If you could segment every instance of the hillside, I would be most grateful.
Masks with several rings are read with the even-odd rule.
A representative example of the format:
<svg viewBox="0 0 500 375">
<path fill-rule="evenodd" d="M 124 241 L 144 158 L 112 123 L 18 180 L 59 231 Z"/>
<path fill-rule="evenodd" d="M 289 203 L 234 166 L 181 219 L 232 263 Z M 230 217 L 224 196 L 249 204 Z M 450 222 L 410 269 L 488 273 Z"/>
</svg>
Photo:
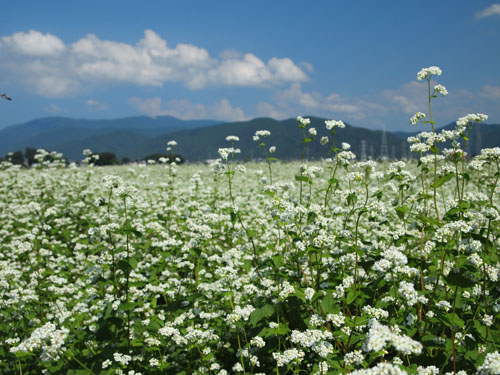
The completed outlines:
<svg viewBox="0 0 500 375">
<path fill-rule="evenodd" d="M 277 146 L 275 157 L 285 160 L 299 159 L 302 151 L 302 129 L 299 128 L 295 119 L 279 121 L 269 118 L 259 118 L 249 121 L 228 123 L 194 129 L 175 132 L 159 137 L 152 142 L 148 142 L 139 147 L 136 153 L 140 154 L 164 151 L 168 140 L 172 139 L 176 140 L 178 144 L 176 152 L 182 155 L 189 161 L 198 161 L 220 157 L 216 151 L 221 147 L 229 147 L 230 143 L 224 139 L 229 135 L 237 135 L 241 140 L 234 146 L 241 149 L 240 159 L 252 159 L 264 157 L 264 151 L 258 148 L 258 142 L 253 141 L 253 136 L 257 130 L 269 130 L 272 134 L 264 140 L 267 146 Z M 366 141 L 366 156 L 379 157 L 381 153 L 382 131 L 375 131 L 346 124 L 345 129 L 338 129 L 335 140 L 339 148 L 342 142 L 351 143 L 351 150 L 361 156 L 361 141 Z M 330 135 L 324 124 L 325 119 L 310 116 L 311 124 L 308 128 L 315 127 L 318 133 L 313 142 L 308 143 L 306 158 L 321 158 L 327 156 L 328 146 L 320 146 L 319 138 Z M 400 157 L 407 152 L 406 142 L 394 134 L 387 132 L 386 136 L 388 148 L 388 156 Z"/>
<path fill-rule="evenodd" d="M 95 152 L 111 151 L 119 158 L 140 159 L 155 153 L 165 153 L 168 140 L 177 140 L 176 153 L 183 155 L 187 161 L 194 162 L 218 158 L 218 148 L 231 146 L 225 139 L 229 135 L 237 135 L 241 140 L 235 145 L 242 150 L 238 157 L 243 160 L 264 158 L 264 151 L 258 148 L 258 143 L 253 141 L 253 136 L 257 130 L 269 130 L 272 134 L 264 140 L 267 146 L 277 146 L 275 157 L 284 160 L 299 159 L 302 151 L 302 130 L 298 127 L 296 119 L 291 119 L 280 121 L 269 118 L 259 118 L 247 121 L 224 123 L 208 120 L 185 121 L 172 117 L 165 116 L 156 118 L 144 117 L 134 117 L 111 120 L 97 120 L 75 119 L 59 117 L 39 119 L 0 130 L 0 155 L 29 147 L 44 148 L 61 152 L 70 160 L 82 160 L 82 150 L 89 148 Z M 345 128 L 337 130 L 335 141 L 338 147 L 344 142 L 349 143 L 352 151 L 360 157 L 379 158 L 384 154 L 390 158 L 408 157 L 407 137 L 416 134 L 407 132 L 385 133 L 387 147 L 384 152 L 382 148 L 383 132 L 368 129 L 346 124 Z M 481 147 L 494 147 L 500 145 L 500 125 L 482 125 L 474 129 L 468 149 L 471 154 L 477 154 Z M 314 140 L 308 144 L 306 157 L 313 159 L 327 157 L 328 146 L 321 146 L 319 141 L 322 136 L 330 136 L 322 118 L 310 117 L 311 124 L 308 128 L 315 127 L 318 133 Z M 455 124 L 451 123 L 443 128 L 450 129 L 454 128 Z"/>
<path fill-rule="evenodd" d="M 108 120 L 75 119 L 62 117 L 53 117 L 36 119 L 23 124 L 14 125 L 0 130 L 0 155 L 19 150 L 23 150 L 27 147 L 42 148 L 63 152 L 69 158 L 75 160 L 81 159 L 83 149 L 90 148 L 96 151 L 108 151 L 107 147 L 113 148 L 121 156 L 128 156 L 129 152 L 134 145 L 132 138 L 136 137 L 135 144 L 144 142 L 148 139 L 152 140 L 162 134 L 167 134 L 174 131 L 212 125 L 221 122 L 209 120 L 196 120 L 186 121 L 168 116 L 154 118 L 142 116 Z"/>
</svg>

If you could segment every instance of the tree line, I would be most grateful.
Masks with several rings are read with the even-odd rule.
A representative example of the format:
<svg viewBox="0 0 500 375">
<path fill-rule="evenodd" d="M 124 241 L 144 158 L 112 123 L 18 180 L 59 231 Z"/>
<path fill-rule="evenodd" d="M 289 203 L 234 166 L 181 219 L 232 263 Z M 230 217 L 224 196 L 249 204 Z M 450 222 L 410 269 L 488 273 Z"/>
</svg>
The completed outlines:
<svg viewBox="0 0 500 375">
<path fill-rule="evenodd" d="M 132 160 L 128 157 L 118 158 L 115 153 L 107 151 L 102 152 L 96 152 L 91 154 L 96 156 L 93 160 L 95 166 L 123 165 L 135 162 L 153 160 L 157 163 L 160 162 L 166 162 L 170 163 L 174 161 L 178 164 L 182 164 L 184 162 L 184 158 L 180 155 L 176 154 L 169 154 L 155 153 L 138 160 Z M 32 147 L 28 147 L 24 150 L 18 150 L 7 154 L 2 158 L 0 156 L 0 161 L 7 161 L 12 163 L 12 164 L 30 167 L 39 163 L 35 157 L 38 153 L 38 149 Z M 53 158 L 48 151 L 46 157 L 49 161 L 53 161 Z M 65 158 L 63 158 L 68 163 L 70 162 Z"/>
</svg>

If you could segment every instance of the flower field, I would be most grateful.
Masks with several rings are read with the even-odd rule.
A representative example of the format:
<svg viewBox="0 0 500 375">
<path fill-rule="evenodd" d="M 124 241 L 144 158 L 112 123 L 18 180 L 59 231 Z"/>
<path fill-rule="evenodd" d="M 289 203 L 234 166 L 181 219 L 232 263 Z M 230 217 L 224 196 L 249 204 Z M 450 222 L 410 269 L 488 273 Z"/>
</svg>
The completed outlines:
<svg viewBox="0 0 500 375">
<path fill-rule="evenodd" d="M 357 161 L 346 143 L 339 147 L 334 144 L 335 132 L 342 132 L 342 121 L 326 121 L 332 139 L 316 140 L 307 120 L 299 116 L 298 124 L 304 131 L 301 162 L 282 163 L 272 158 L 273 149 L 264 142 L 269 132 L 260 131 L 253 137 L 267 162 L 242 164 L 236 160 L 238 137 L 228 137 L 228 147 L 218 150 L 222 158 L 209 166 L 165 164 L 94 168 L 90 157 L 83 168 L 50 162 L 28 170 L 5 164 L 0 172 L 0 374 L 322 374 L 500 374 L 499 192 L 500 148 L 486 149 L 472 159 L 464 154 L 471 128 L 486 119 L 484 115 L 469 115 L 458 120 L 456 130 L 436 134 L 431 110 L 429 122 L 420 111 L 410 120 L 433 129 L 409 140 L 417 160 L 388 162 Z M 306 162 L 302 157 L 309 141 L 325 144 L 324 161 Z M 435 66 L 419 72 L 419 79 L 430 80 L 440 72 Z M 439 94 L 448 93 L 442 85 L 429 92 L 429 102 Z"/>
</svg>

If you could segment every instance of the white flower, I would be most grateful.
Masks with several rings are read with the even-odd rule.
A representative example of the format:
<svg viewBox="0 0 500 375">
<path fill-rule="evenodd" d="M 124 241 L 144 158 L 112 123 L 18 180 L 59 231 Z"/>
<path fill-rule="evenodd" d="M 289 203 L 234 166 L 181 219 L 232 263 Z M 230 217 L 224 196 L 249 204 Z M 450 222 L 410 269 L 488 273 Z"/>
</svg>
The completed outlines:
<svg viewBox="0 0 500 375">
<path fill-rule="evenodd" d="M 349 143 L 343 142 L 342 142 L 341 146 L 343 150 L 348 150 L 352 147 L 351 146 Z"/>
<path fill-rule="evenodd" d="M 311 136 L 316 136 L 317 134 L 317 130 L 314 128 L 309 128 L 309 130 L 308 131 Z"/>
<path fill-rule="evenodd" d="M 442 96 L 446 96 L 448 93 L 448 92 L 445 86 L 439 84 L 434 86 L 434 92 L 441 94 Z"/>
<path fill-rule="evenodd" d="M 307 301 L 311 301 L 315 293 L 314 289 L 312 288 L 308 288 L 304 291 L 305 297 L 305 298 Z"/>
<path fill-rule="evenodd" d="M 495 352 L 487 354 L 485 359 L 482 365 L 477 369 L 479 375 L 495 375 L 500 374 L 500 354 L 497 350 Z"/>
<path fill-rule="evenodd" d="M 171 147 L 175 147 L 177 144 L 178 143 L 174 140 L 172 140 L 168 142 L 167 145 Z"/>
<path fill-rule="evenodd" d="M 226 141 L 239 141 L 239 137 L 237 136 L 231 135 L 226 137 Z"/>
<path fill-rule="evenodd" d="M 420 120 L 426 116 L 424 113 L 420 112 L 417 112 L 411 117 L 410 122 L 413 125 L 417 124 Z"/>
<path fill-rule="evenodd" d="M 430 67 L 421 69 L 418 73 L 417 75 L 417 79 L 420 80 L 426 79 L 430 79 L 430 77 L 434 75 L 438 75 L 438 76 L 442 74 L 442 70 L 439 67 L 433 66 Z"/>
<path fill-rule="evenodd" d="M 340 120 L 326 120 L 325 123 L 327 129 L 330 130 L 331 130 L 336 127 L 341 128 L 345 128 L 345 124 Z"/>
<path fill-rule="evenodd" d="M 329 138 L 327 136 L 323 136 L 322 138 L 321 136 L 320 143 L 321 145 L 325 145 L 329 142 Z"/>
<path fill-rule="evenodd" d="M 256 131 L 256 132 L 254 137 L 266 137 L 270 135 L 271 133 L 270 131 L 266 130 L 260 130 Z"/>
<path fill-rule="evenodd" d="M 303 118 L 302 116 L 298 116 L 297 119 L 298 122 L 303 126 L 308 126 L 306 125 L 310 124 L 310 119 L 308 118 Z"/>
<path fill-rule="evenodd" d="M 275 152 L 276 150 L 276 146 L 271 146 L 269 149 L 269 153 L 271 154 Z"/>
</svg>

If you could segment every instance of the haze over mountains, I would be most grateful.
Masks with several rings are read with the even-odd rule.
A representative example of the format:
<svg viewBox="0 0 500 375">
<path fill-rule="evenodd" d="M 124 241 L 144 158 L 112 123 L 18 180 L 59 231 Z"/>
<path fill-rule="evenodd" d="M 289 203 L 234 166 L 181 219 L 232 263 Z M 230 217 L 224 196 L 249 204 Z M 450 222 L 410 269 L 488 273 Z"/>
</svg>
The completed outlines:
<svg viewBox="0 0 500 375">
<path fill-rule="evenodd" d="M 238 157 L 244 159 L 264 158 L 264 151 L 257 147 L 259 142 L 253 141 L 253 136 L 257 130 L 269 130 L 272 134 L 264 140 L 266 147 L 276 146 L 276 157 L 284 160 L 299 159 L 302 148 L 302 130 L 297 125 L 296 119 L 278 121 L 270 118 L 259 118 L 248 121 L 226 123 L 210 120 L 182 120 L 168 116 L 153 118 L 143 116 L 109 120 L 93 120 L 58 117 L 36 119 L 23 124 L 14 125 L 0 130 L 0 155 L 31 147 L 61 152 L 70 160 L 79 160 L 83 159 L 82 150 L 89 148 L 95 152 L 114 152 L 118 158 L 141 159 L 155 153 L 164 153 L 170 139 L 178 142 L 175 152 L 191 162 L 201 161 L 219 157 L 217 150 L 221 147 L 229 147 L 230 143 L 224 139 L 229 135 L 237 135 L 241 140 L 234 145 L 242 150 Z M 408 156 L 407 136 L 415 134 L 400 132 L 394 133 L 370 130 L 346 124 L 345 129 L 338 129 L 335 138 L 336 145 L 340 147 L 342 141 L 349 143 L 353 152 L 360 156 L 376 158 L 384 154 L 391 158 L 399 158 Z M 471 153 L 477 153 L 481 147 L 491 147 L 500 146 L 500 125 L 482 125 L 471 135 Z M 321 146 L 319 140 L 323 136 L 331 136 L 325 127 L 323 118 L 311 117 L 311 125 L 307 127 L 315 127 L 318 133 L 314 140 L 308 144 L 307 158 L 317 158 L 326 157 L 329 146 Z M 445 128 L 453 128 L 455 124 L 450 124 Z M 387 146 L 383 146 L 383 137 Z M 419 131 L 425 128 L 414 128 Z"/>
</svg>

